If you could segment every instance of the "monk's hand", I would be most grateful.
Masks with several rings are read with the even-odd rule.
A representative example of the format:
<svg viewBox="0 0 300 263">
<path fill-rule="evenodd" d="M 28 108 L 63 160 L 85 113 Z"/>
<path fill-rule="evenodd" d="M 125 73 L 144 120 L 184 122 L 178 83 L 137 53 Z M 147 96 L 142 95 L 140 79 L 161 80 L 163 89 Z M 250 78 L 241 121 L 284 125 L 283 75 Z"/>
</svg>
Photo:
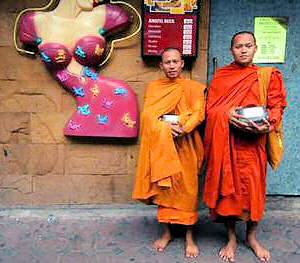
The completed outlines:
<svg viewBox="0 0 300 263">
<path fill-rule="evenodd" d="M 246 131 L 250 129 L 251 131 L 251 126 L 249 124 L 249 120 L 245 118 L 241 115 L 237 114 L 236 111 L 238 109 L 242 107 L 233 107 L 235 108 L 231 108 L 228 113 L 229 123 L 233 126 L 237 128 L 242 130 L 246 130 Z"/>
<path fill-rule="evenodd" d="M 271 126 L 270 122 L 265 119 L 263 119 L 262 122 L 262 124 L 258 124 L 250 120 L 249 123 L 250 128 L 249 131 L 253 133 L 267 133 L 271 131 L 272 131 L 273 127 Z"/>
<path fill-rule="evenodd" d="M 180 137 L 184 135 L 184 131 L 182 127 L 178 124 L 173 123 L 169 123 L 171 130 L 172 136 L 175 137 Z"/>
</svg>

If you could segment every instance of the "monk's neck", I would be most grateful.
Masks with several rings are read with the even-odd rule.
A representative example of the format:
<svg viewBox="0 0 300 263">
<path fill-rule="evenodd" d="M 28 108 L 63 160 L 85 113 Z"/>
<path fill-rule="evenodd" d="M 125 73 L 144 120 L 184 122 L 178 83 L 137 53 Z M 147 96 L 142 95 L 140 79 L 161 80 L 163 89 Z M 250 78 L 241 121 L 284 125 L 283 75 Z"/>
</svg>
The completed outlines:
<svg viewBox="0 0 300 263">
<path fill-rule="evenodd" d="M 235 63 L 238 67 L 243 68 L 248 68 L 253 66 L 253 64 L 252 62 L 250 63 L 245 64 L 241 64 L 237 62 L 234 62 L 234 65 Z"/>
<path fill-rule="evenodd" d="M 182 79 L 180 76 L 176 78 L 171 78 L 165 77 L 164 80 L 168 82 L 175 82 L 179 80 L 180 79 Z"/>
</svg>

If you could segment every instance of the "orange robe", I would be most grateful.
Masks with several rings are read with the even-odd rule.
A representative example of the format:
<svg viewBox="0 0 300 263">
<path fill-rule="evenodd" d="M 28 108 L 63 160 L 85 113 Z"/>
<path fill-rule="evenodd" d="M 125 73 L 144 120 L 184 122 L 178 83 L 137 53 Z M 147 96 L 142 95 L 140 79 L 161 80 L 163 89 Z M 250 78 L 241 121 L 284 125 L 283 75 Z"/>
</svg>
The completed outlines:
<svg viewBox="0 0 300 263">
<path fill-rule="evenodd" d="M 192 80 L 184 79 L 179 78 L 175 80 L 164 78 L 150 83 L 146 90 L 143 112 L 141 118 L 141 142 L 139 154 L 137 171 L 133 193 L 133 198 L 148 204 L 154 204 L 158 205 L 158 222 L 184 224 L 188 225 L 196 223 L 197 217 L 198 178 L 197 175 L 202 163 L 204 152 L 201 139 L 198 132 L 195 128 L 201 123 L 204 118 L 205 113 L 204 98 L 204 86 Z M 179 115 L 180 123 L 186 133 L 184 136 L 175 139 L 172 137 L 171 130 L 168 123 L 161 121 L 160 117 L 165 114 L 174 114 Z"/>
<path fill-rule="evenodd" d="M 220 216 L 235 216 L 245 220 L 260 221 L 263 215 L 265 203 L 266 187 L 266 167 L 267 163 L 266 150 L 266 134 L 255 134 L 247 133 L 229 126 L 228 112 L 231 108 L 240 106 L 244 107 L 257 106 L 261 105 L 260 101 L 257 71 L 258 67 L 254 65 L 244 68 L 234 63 L 218 70 L 214 76 L 209 91 L 206 109 L 206 125 L 204 143 L 205 152 L 207 163 L 207 170 L 204 189 L 204 202 L 211 208 L 212 216 L 215 219 Z M 286 95 L 281 73 L 274 69 L 272 72 L 267 97 L 267 108 L 271 125 L 276 126 L 282 118 L 283 110 L 286 105 Z"/>
</svg>

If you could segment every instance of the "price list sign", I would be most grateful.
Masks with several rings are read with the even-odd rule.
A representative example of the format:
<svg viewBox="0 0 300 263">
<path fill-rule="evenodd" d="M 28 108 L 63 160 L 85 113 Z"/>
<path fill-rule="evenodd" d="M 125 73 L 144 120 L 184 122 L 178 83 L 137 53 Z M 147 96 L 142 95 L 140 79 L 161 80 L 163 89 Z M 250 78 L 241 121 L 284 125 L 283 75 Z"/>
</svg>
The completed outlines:
<svg viewBox="0 0 300 263">
<path fill-rule="evenodd" d="M 174 47 L 179 49 L 182 53 L 184 57 L 197 57 L 198 19 L 199 8 L 197 0 L 143 0 L 143 24 L 142 47 L 142 56 L 159 56 L 164 49 L 168 47 Z"/>
</svg>

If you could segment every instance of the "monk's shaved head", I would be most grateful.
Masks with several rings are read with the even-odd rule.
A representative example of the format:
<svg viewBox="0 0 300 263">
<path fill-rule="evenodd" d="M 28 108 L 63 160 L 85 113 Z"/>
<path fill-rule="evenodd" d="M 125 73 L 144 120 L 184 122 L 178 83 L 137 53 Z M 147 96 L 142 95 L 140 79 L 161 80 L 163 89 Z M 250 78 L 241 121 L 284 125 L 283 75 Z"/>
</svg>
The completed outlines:
<svg viewBox="0 0 300 263">
<path fill-rule="evenodd" d="M 231 41 L 231 50 L 234 44 L 235 38 L 240 35 L 244 34 L 248 34 L 252 36 L 254 41 L 255 46 L 256 44 L 256 39 L 254 33 L 249 31 L 242 31 L 235 33 L 232 38 Z"/>
<path fill-rule="evenodd" d="M 161 54 L 161 60 L 163 60 L 163 57 L 166 52 L 171 51 L 177 51 L 182 59 L 182 55 L 179 49 L 174 47 L 168 47 L 164 49 Z"/>
</svg>

